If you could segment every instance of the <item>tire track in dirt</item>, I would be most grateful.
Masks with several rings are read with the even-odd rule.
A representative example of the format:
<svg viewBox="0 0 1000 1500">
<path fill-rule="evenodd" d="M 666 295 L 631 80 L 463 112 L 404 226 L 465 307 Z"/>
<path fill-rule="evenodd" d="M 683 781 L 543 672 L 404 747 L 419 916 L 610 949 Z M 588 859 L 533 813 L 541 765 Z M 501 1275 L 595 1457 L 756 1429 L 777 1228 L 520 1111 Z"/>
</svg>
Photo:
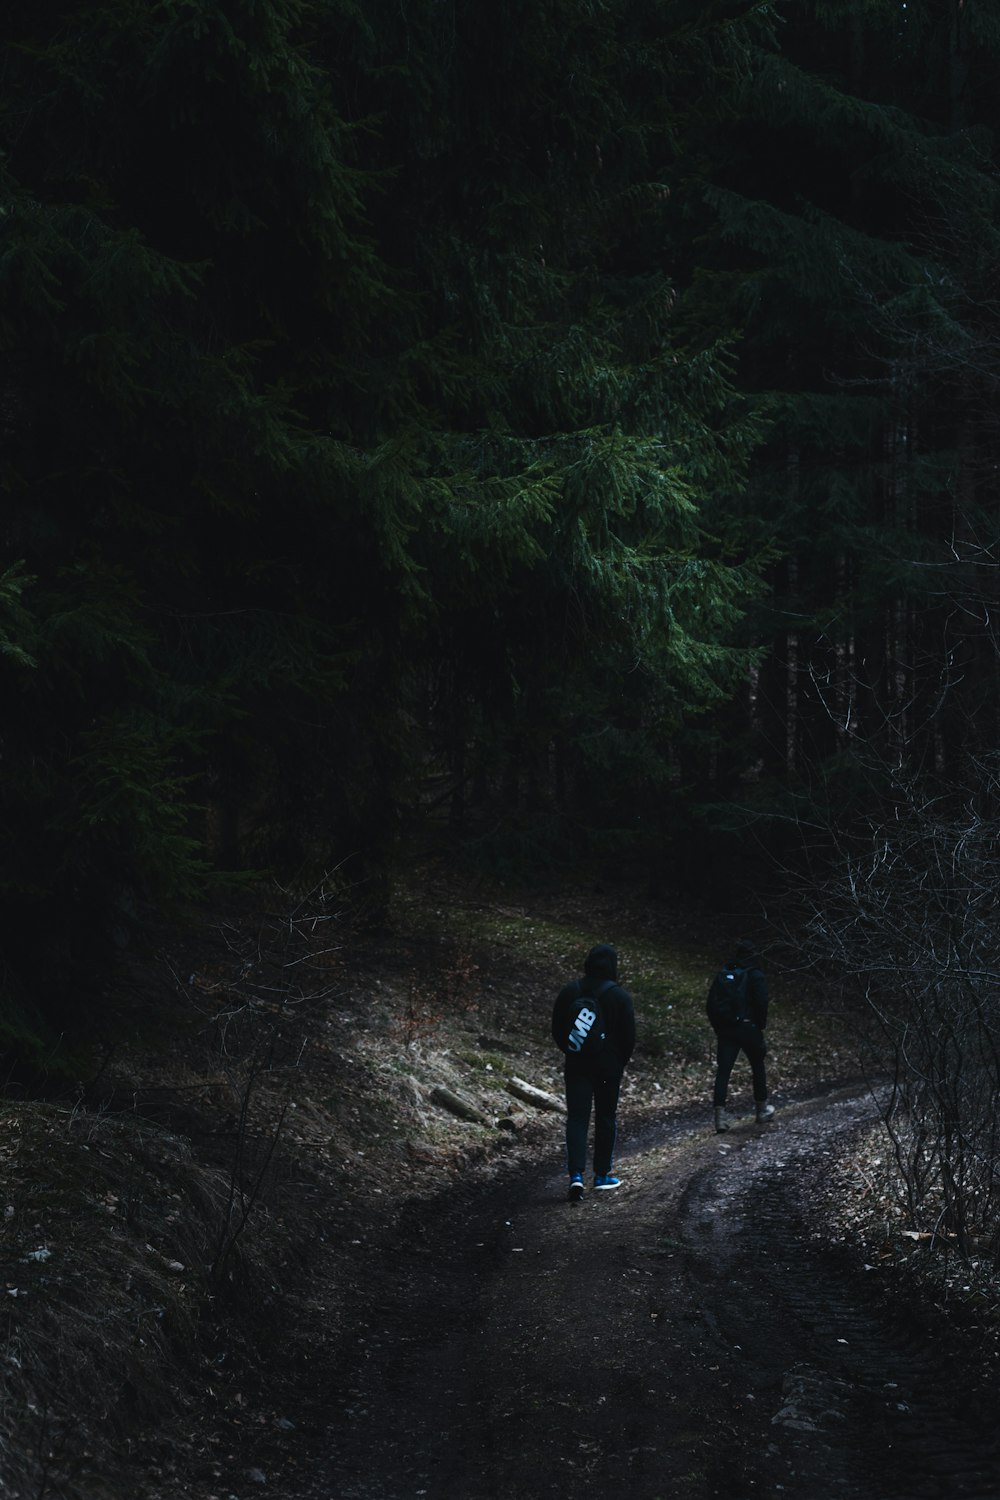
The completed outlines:
<svg viewBox="0 0 1000 1500">
<path fill-rule="evenodd" d="M 747 1492 L 800 1500 L 844 1496 L 857 1500 L 932 1500 L 957 1495 L 993 1500 L 1000 1496 L 1000 1453 L 994 1432 L 974 1421 L 974 1372 L 965 1369 L 939 1329 L 932 1333 L 927 1322 L 882 1302 L 857 1269 L 826 1247 L 811 1223 L 810 1206 L 830 1139 L 858 1124 L 859 1103 L 846 1099 L 822 1112 L 790 1113 L 750 1151 L 734 1142 L 738 1159 L 700 1174 L 684 1194 L 678 1226 L 689 1247 L 688 1268 L 693 1290 L 718 1353 L 720 1387 L 741 1390 L 742 1404 L 758 1414 L 747 1430 L 749 1460 L 740 1477 Z"/>
<path fill-rule="evenodd" d="M 741 1126 L 722 1138 L 709 1131 L 704 1110 L 674 1115 L 622 1146 L 620 1191 L 566 1204 L 564 1175 L 550 1164 L 433 1205 L 414 1199 L 406 1208 L 393 1255 L 373 1258 L 353 1362 L 340 1388 L 329 1392 L 328 1462 L 303 1500 L 539 1500 L 585 1493 L 589 1500 L 676 1500 L 754 1500 L 933 1500 L 946 1494 L 997 1500 L 1000 1490 L 995 1458 L 954 1411 L 954 1385 L 941 1395 L 940 1365 L 915 1328 L 889 1327 L 857 1275 L 818 1246 L 808 1220 L 809 1185 L 825 1145 L 872 1111 L 870 1101 L 844 1096 L 804 1102 L 767 1127 Z"/>
</svg>

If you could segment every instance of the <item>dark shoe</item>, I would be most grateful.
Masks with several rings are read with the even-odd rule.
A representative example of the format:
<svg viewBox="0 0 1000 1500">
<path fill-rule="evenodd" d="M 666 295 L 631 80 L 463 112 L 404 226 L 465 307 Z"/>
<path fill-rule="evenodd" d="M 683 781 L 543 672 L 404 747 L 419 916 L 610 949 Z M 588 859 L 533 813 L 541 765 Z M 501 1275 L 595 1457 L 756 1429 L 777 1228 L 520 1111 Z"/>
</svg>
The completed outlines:
<svg viewBox="0 0 1000 1500">
<path fill-rule="evenodd" d="M 730 1127 L 730 1122 L 726 1114 L 724 1107 L 714 1107 L 714 1119 L 715 1129 L 717 1133 L 725 1133 Z"/>
<path fill-rule="evenodd" d="M 617 1177 L 610 1174 L 595 1176 L 594 1183 L 595 1190 L 606 1191 L 617 1189 L 620 1185 L 620 1181 Z"/>
<path fill-rule="evenodd" d="M 584 1184 L 582 1174 L 576 1174 L 571 1178 L 568 1193 L 568 1200 L 571 1202 L 577 1202 L 581 1201 L 584 1195 Z"/>
<path fill-rule="evenodd" d="M 770 1120 L 774 1115 L 776 1111 L 773 1105 L 766 1103 L 756 1102 L 756 1123 L 764 1123 Z"/>
</svg>

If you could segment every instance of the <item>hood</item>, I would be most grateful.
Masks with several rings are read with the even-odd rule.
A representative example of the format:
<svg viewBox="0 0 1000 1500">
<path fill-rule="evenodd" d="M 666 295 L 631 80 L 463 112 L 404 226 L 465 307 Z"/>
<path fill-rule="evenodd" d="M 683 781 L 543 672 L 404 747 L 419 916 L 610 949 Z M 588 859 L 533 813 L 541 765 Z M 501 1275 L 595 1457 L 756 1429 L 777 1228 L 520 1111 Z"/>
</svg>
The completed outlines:
<svg viewBox="0 0 1000 1500">
<path fill-rule="evenodd" d="M 736 942 L 732 951 L 732 962 L 734 967 L 746 968 L 755 966 L 758 961 L 755 946 L 748 940 L 742 939 Z"/>
<path fill-rule="evenodd" d="M 618 956 L 616 950 L 612 946 L 605 944 L 598 944 L 592 948 L 586 958 L 584 970 L 587 977 L 600 980 L 617 979 Z"/>
</svg>

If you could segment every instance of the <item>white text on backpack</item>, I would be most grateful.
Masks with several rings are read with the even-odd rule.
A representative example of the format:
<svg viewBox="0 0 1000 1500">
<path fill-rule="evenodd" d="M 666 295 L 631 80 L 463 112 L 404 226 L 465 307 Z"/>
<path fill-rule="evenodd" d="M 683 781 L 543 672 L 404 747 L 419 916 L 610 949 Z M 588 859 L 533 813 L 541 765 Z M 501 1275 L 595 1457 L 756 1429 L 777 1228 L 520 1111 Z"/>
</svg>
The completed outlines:
<svg viewBox="0 0 1000 1500">
<path fill-rule="evenodd" d="M 596 1012 L 584 1006 L 578 1014 L 568 1038 L 569 1049 L 575 1052 L 580 1051 L 596 1019 Z"/>
</svg>

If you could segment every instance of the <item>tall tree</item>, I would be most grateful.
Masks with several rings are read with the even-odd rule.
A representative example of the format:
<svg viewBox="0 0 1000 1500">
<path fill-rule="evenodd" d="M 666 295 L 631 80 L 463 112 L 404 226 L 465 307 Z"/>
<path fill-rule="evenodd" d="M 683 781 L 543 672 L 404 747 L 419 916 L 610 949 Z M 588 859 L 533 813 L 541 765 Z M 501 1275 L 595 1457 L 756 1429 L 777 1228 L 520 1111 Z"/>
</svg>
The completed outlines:
<svg viewBox="0 0 1000 1500">
<path fill-rule="evenodd" d="M 991 7 L 944 3 L 830 5 L 803 1 L 776 7 L 782 23 L 758 53 L 735 131 L 708 133 L 704 159 L 712 163 L 702 234 L 684 315 L 713 338 L 721 317 L 745 324 L 738 382 L 765 397 L 774 420 L 748 499 L 751 517 L 764 518 L 785 559 L 775 567 L 773 607 L 758 624 L 774 643 L 753 700 L 757 751 L 775 784 L 798 789 L 861 763 L 851 747 L 875 741 L 886 759 L 956 765 L 962 747 L 994 742 L 993 659 L 974 642 L 979 579 L 950 565 L 970 562 L 990 532 L 992 496 L 983 482 L 995 444 L 988 417 L 993 374 L 990 279 L 998 222 L 991 80 L 1000 46 L 1000 19 Z M 847 783 L 838 774 L 837 796 L 842 805 Z"/>
<path fill-rule="evenodd" d="M 123 942 L 144 901 L 193 895 L 205 872 L 205 832 L 195 808 L 214 801 L 224 814 L 257 791 L 263 764 L 274 786 L 311 701 L 341 695 L 351 648 L 346 625 L 305 597 L 301 579 L 338 520 L 365 527 L 343 475 L 339 501 L 317 458 L 318 437 L 298 405 L 316 378 L 316 350 L 325 346 L 328 384 L 343 384 L 374 317 L 382 317 L 389 296 L 361 219 L 362 182 L 349 136 L 303 37 L 304 8 L 296 3 L 259 6 L 171 3 L 15 7 L 6 24 L 2 183 L 5 376 L 4 551 L 23 562 L 24 652 L 8 661 L 1 797 L 8 830 L 0 880 L 8 921 L 4 955 L 11 987 L 40 990 L 64 1010 L 67 957 L 98 985 L 102 950 L 113 936 Z"/>
<path fill-rule="evenodd" d="M 620 746 L 614 770 L 637 799 L 646 774 L 632 778 L 628 765 L 663 766 L 662 741 L 684 716 L 729 689 L 736 659 L 726 636 L 753 579 L 708 533 L 706 505 L 738 487 L 753 435 L 747 412 L 733 396 L 722 349 L 688 350 L 674 331 L 670 194 L 683 149 L 685 111 L 710 110 L 724 61 L 738 73 L 747 37 L 721 9 L 634 3 L 528 7 L 496 3 L 458 10 L 443 35 L 431 13 L 408 12 L 403 28 L 391 7 L 373 28 L 374 69 L 395 79 L 394 119 L 407 124 L 403 141 L 386 124 L 386 165 L 404 161 L 386 197 L 387 234 L 400 248 L 407 276 L 426 292 L 416 312 L 425 405 L 412 429 L 412 450 L 440 483 L 415 547 L 430 600 L 431 726 L 454 765 L 457 800 L 469 780 L 502 785 L 506 807 L 524 798 L 533 820 L 540 780 L 565 790 L 582 771 L 580 743 L 605 757 Z"/>
<path fill-rule="evenodd" d="M 675 330 L 669 195 L 689 120 L 739 77 L 762 5 L 702 7 L 637 0 L 530 7 L 510 0 L 442 9 L 434 0 L 360 7 L 348 0 L 108 0 L 39 6 L 19 0 L 7 20 L 1 129 L 3 210 L 5 569 L 0 611 L 7 702 L 0 795 L 10 836 L 0 868 L 8 992 L 41 997 L 61 1024 L 85 974 L 100 989 L 102 949 L 134 932 L 145 907 L 201 891 L 210 866 L 352 862 L 352 877 L 383 876 L 395 821 L 429 755 L 444 755 L 460 788 L 471 765 L 530 799 L 560 744 L 569 788 L 581 729 L 618 774 L 605 816 L 633 815 L 645 785 L 659 780 L 680 722 L 725 693 L 738 661 L 728 634 L 755 577 L 748 553 L 731 549 L 708 512 L 710 497 L 736 493 L 755 434 L 718 340 L 690 350 Z"/>
</svg>

